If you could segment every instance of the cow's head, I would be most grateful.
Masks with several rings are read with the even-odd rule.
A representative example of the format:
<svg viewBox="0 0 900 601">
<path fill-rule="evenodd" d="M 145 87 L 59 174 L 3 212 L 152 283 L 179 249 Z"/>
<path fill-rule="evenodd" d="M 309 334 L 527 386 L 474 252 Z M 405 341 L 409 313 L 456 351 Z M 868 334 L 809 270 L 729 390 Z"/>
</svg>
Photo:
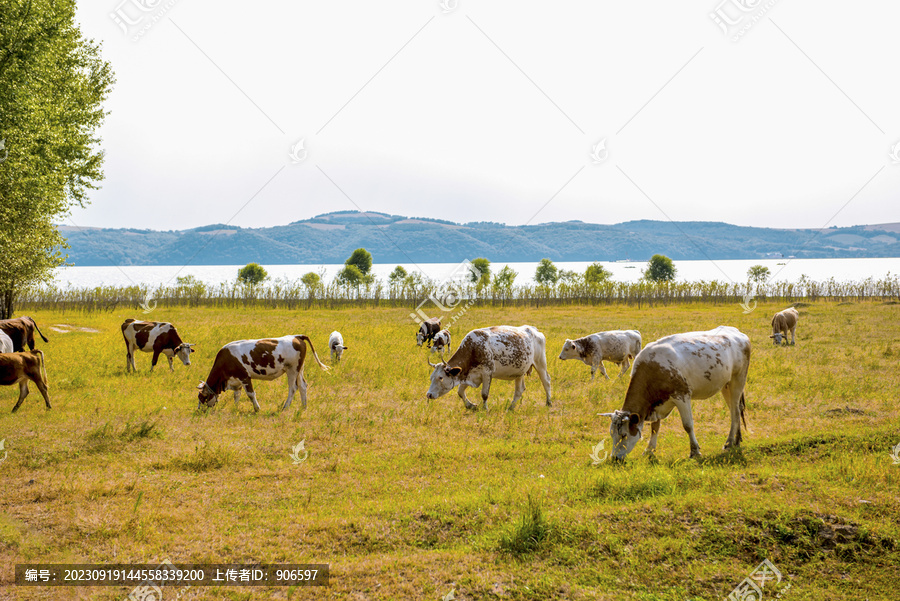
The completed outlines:
<svg viewBox="0 0 900 601">
<path fill-rule="evenodd" d="M 426 394 L 426 398 L 430 400 L 436 399 L 448 393 L 460 383 L 462 371 L 461 367 L 450 367 L 445 362 L 433 364 L 429 361 L 428 363 L 434 370 L 431 376 L 431 384 Z"/>
<path fill-rule="evenodd" d="M 417 332 L 416 337 L 417 345 L 420 346 L 424 343 L 426 335 L 425 331 L 427 326 L 423 323 Z"/>
<path fill-rule="evenodd" d="M 782 333 L 776 333 L 772 335 L 769 337 L 773 339 L 773 344 L 775 345 L 779 345 L 782 343 L 782 339 L 786 341 L 786 337 L 784 337 Z"/>
<path fill-rule="evenodd" d="M 337 361 L 340 361 L 342 357 L 343 351 L 348 349 L 348 347 L 340 344 L 334 344 L 332 347 L 332 351 L 334 354 Z"/>
<path fill-rule="evenodd" d="M 183 343 L 174 348 L 173 354 L 181 360 L 187 366 L 191 365 L 190 357 L 191 353 L 196 352 L 193 348 L 194 344 L 187 343 Z"/>
<path fill-rule="evenodd" d="M 643 422 L 637 414 L 619 410 L 617 410 L 612 413 L 602 413 L 601 416 L 606 416 L 611 418 L 610 434 L 612 438 L 613 448 L 612 455 L 615 460 L 624 460 L 625 456 L 632 451 L 637 442 L 641 437 L 641 433 Z"/>
<path fill-rule="evenodd" d="M 561 360 L 574 359 L 580 359 L 582 351 L 577 342 L 569 339 L 566 339 L 561 352 L 558 358 Z"/>
<path fill-rule="evenodd" d="M 205 381 L 201 381 L 197 387 L 198 391 L 198 410 L 203 406 L 210 408 L 215 406 L 219 397 L 215 392 Z"/>
</svg>

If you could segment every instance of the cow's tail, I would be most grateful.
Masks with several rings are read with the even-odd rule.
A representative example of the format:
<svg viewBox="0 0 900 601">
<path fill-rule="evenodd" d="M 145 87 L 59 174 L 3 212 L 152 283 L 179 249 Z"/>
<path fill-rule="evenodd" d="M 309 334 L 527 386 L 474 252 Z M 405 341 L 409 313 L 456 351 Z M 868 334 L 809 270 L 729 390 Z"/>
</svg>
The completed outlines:
<svg viewBox="0 0 900 601">
<path fill-rule="evenodd" d="M 49 341 L 42 333 L 36 323 L 34 319 L 29 317 L 29 318 L 32 322 L 36 331 L 37 331 L 41 338 L 45 343 L 48 343 Z"/>
<path fill-rule="evenodd" d="M 323 371 L 329 371 L 330 367 L 324 364 L 320 359 L 317 354 L 315 350 L 312 342 L 309 337 L 304 335 L 300 335 L 299 338 L 309 344 L 316 362 Z"/>
<path fill-rule="evenodd" d="M 743 391 L 740 401 L 740 405 L 741 419 L 743 423 L 744 427 L 747 432 L 751 432 L 745 418 L 745 397 Z"/>
<path fill-rule="evenodd" d="M 42 382 L 45 387 L 49 388 L 49 384 L 46 372 L 44 356 L 43 352 L 39 349 L 30 352 L 39 356 L 41 372 Z"/>
</svg>

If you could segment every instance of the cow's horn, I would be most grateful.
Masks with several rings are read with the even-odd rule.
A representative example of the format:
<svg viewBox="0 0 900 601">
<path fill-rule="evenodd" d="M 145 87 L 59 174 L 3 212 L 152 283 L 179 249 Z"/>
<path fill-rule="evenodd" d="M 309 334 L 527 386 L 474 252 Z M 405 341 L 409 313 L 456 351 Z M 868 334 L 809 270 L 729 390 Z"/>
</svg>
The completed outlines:
<svg viewBox="0 0 900 601">
<path fill-rule="evenodd" d="M 611 418 L 615 416 L 615 413 L 600 413 L 597 415 L 602 416 L 611 417 Z"/>
<path fill-rule="evenodd" d="M 426 358 L 426 361 L 429 365 L 430 367 L 435 368 L 439 367 L 442 364 L 435 364 L 431 363 L 427 356 Z"/>
</svg>

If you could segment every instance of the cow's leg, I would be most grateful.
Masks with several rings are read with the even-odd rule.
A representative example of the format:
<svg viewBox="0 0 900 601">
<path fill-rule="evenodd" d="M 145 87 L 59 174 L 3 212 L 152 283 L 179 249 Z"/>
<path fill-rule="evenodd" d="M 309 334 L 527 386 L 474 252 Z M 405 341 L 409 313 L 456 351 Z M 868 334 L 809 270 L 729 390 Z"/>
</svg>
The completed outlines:
<svg viewBox="0 0 900 601">
<path fill-rule="evenodd" d="M 30 393 L 27 384 L 27 378 L 19 382 L 20 394 L 17 402 L 12 410 L 13 413 L 17 411 L 26 397 Z"/>
<path fill-rule="evenodd" d="M 796 324 L 795 326 L 791 328 L 791 345 L 795 345 L 795 336 Z"/>
<path fill-rule="evenodd" d="M 459 396 L 463 401 L 466 409 L 476 409 L 477 407 L 476 405 L 471 403 L 466 396 L 465 392 L 468 387 L 466 383 L 463 382 L 459 384 L 458 391 Z"/>
<path fill-rule="evenodd" d="M 624 362 L 620 363 L 621 369 L 620 374 L 619 372 L 618 378 L 620 378 L 627 373 L 628 370 L 630 366 L 629 357 L 630 356 L 626 356 L 623 361 Z"/>
<path fill-rule="evenodd" d="M 516 405 L 523 395 L 526 387 L 525 382 L 525 374 L 515 379 L 514 384 L 514 396 L 508 410 L 513 411 Z"/>
<path fill-rule="evenodd" d="M 693 420 L 691 404 L 691 400 L 689 396 L 685 396 L 675 400 L 675 405 L 679 411 L 684 429 L 689 436 L 691 451 L 690 458 L 701 457 L 700 445 L 694 433 L 693 428 Z"/>
<path fill-rule="evenodd" d="M 286 400 L 283 406 L 282 411 L 287 410 L 290 406 L 292 402 L 295 392 L 297 388 L 297 379 L 300 372 L 294 372 L 288 371 L 287 375 L 288 387 L 288 395 Z"/>
<path fill-rule="evenodd" d="M 239 384 L 239 386 L 233 389 L 233 393 L 235 404 L 236 405 L 240 404 L 239 403 L 240 396 L 242 387 Z"/>
<path fill-rule="evenodd" d="M 52 409 L 48 393 L 48 390 L 46 386 L 38 374 L 38 378 L 33 380 L 39 391 L 45 400 L 45 404 L 47 409 Z"/>
<path fill-rule="evenodd" d="M 152 372 L 156 365 L 157 365 L 160 353 L 159 351 L 154 350 L 152 359 L 150 372 L 152 373 Z"/>
<path fill-rule="evenodd" d="M 252 385 L 252 380 L 248 379 L 243 382 L 243 386 L 246 392 L 248 397 L 253 405 L 255 413 L 260 411 L 260 407 L 257 401 L 256 395 Z"/>
<path fill-rule="evenodd" d="M 167 357 L 170 370 L 170 372 L 174 372 L 175 371 L 173 365 L 173 357 L 169 357 L 167 354 L 166 357 Z"/>
<path fill-rule="evenodd" d="M 551 380 L 547 368 L 545 356 L 535 357 L 535 367 L 538 375 L 546 394 L 546 406 L 551 406 Z M 524 378 L 523 380 L 523 391 L 524 389 Z"/>
<path fill-rule="evenodd" d="M 487 404 L 492 378 L 490 373 L 483 378 L 482 382 L 481 391 L 481 395 L 483 402 L 483 407 L 486 411 L 488 407 Z"/>
<path fill-rule="evenodd" d="M 306 409 L 307 405 L 307 393 L 308 385 L 305 379 L 302 371 L 299 371 L 297 379 L 297 383 L 300 394 L 303 409 Z"/>
<path fill-rule="evenodd" d="M 738 378 L 733 380 L 723 388 L 721 392 L 724 399 L 729 410 L 731 418 L 731 426 L 728 437 L 722 449 L 728 449 L 734 447 L 739 447 L 742 440 L 741 425 L 741 397 L 743 393 L 743 382 Z"/>
<path fill-rule="evenodd" d="M 661 420 L 656 420 L 651 423 L 651 436 L 647 447 L 644 452 L 644 455 L 651 456 L 653 455 L 657 446 L 657 441 L 659 429 L 661 424 Z"/>
<path fill-rule="evenodd" d="M 597 365 L 600 372 L 607 380 L 611 380 L 610 379 L 604 365 L 603 366 L 603 362 L 602 357 L 601 359 L 597 361 Z"/>
</svg>

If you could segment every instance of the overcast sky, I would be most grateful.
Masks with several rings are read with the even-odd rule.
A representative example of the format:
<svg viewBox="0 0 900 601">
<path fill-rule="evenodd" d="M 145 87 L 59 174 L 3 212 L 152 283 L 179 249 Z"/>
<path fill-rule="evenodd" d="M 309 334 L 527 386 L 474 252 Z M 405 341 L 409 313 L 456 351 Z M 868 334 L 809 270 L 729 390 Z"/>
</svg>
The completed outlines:
<svg viewBox="0 0 900 601">
<path fill-rule="evenodd" d="M 100 40 L 117 77 L 103 134 L 106 179 L 87 209 L 73 211 L 71 223 L 80 226 L 180 229 L 215 223 L 254 227 L 284 224 L 328 211 L 360 209 L 462 221 L 495 221 L 518 224 L 573 220 L 611 224 L 635 219 L 712 220 L 755 226 L 815 227 L 899 221 L 900 166 L 889 155 L 900 137 L 900 79 L 897 75 L 896 23 L 900 22 L 900 3 L 890 0 L 863 3 L 736 0 L 609 2 L 477 2 L 470 0 L 366 2 L 185 0 L 84 0 L 78 9 L 85 36 Z"/>
</svg>

